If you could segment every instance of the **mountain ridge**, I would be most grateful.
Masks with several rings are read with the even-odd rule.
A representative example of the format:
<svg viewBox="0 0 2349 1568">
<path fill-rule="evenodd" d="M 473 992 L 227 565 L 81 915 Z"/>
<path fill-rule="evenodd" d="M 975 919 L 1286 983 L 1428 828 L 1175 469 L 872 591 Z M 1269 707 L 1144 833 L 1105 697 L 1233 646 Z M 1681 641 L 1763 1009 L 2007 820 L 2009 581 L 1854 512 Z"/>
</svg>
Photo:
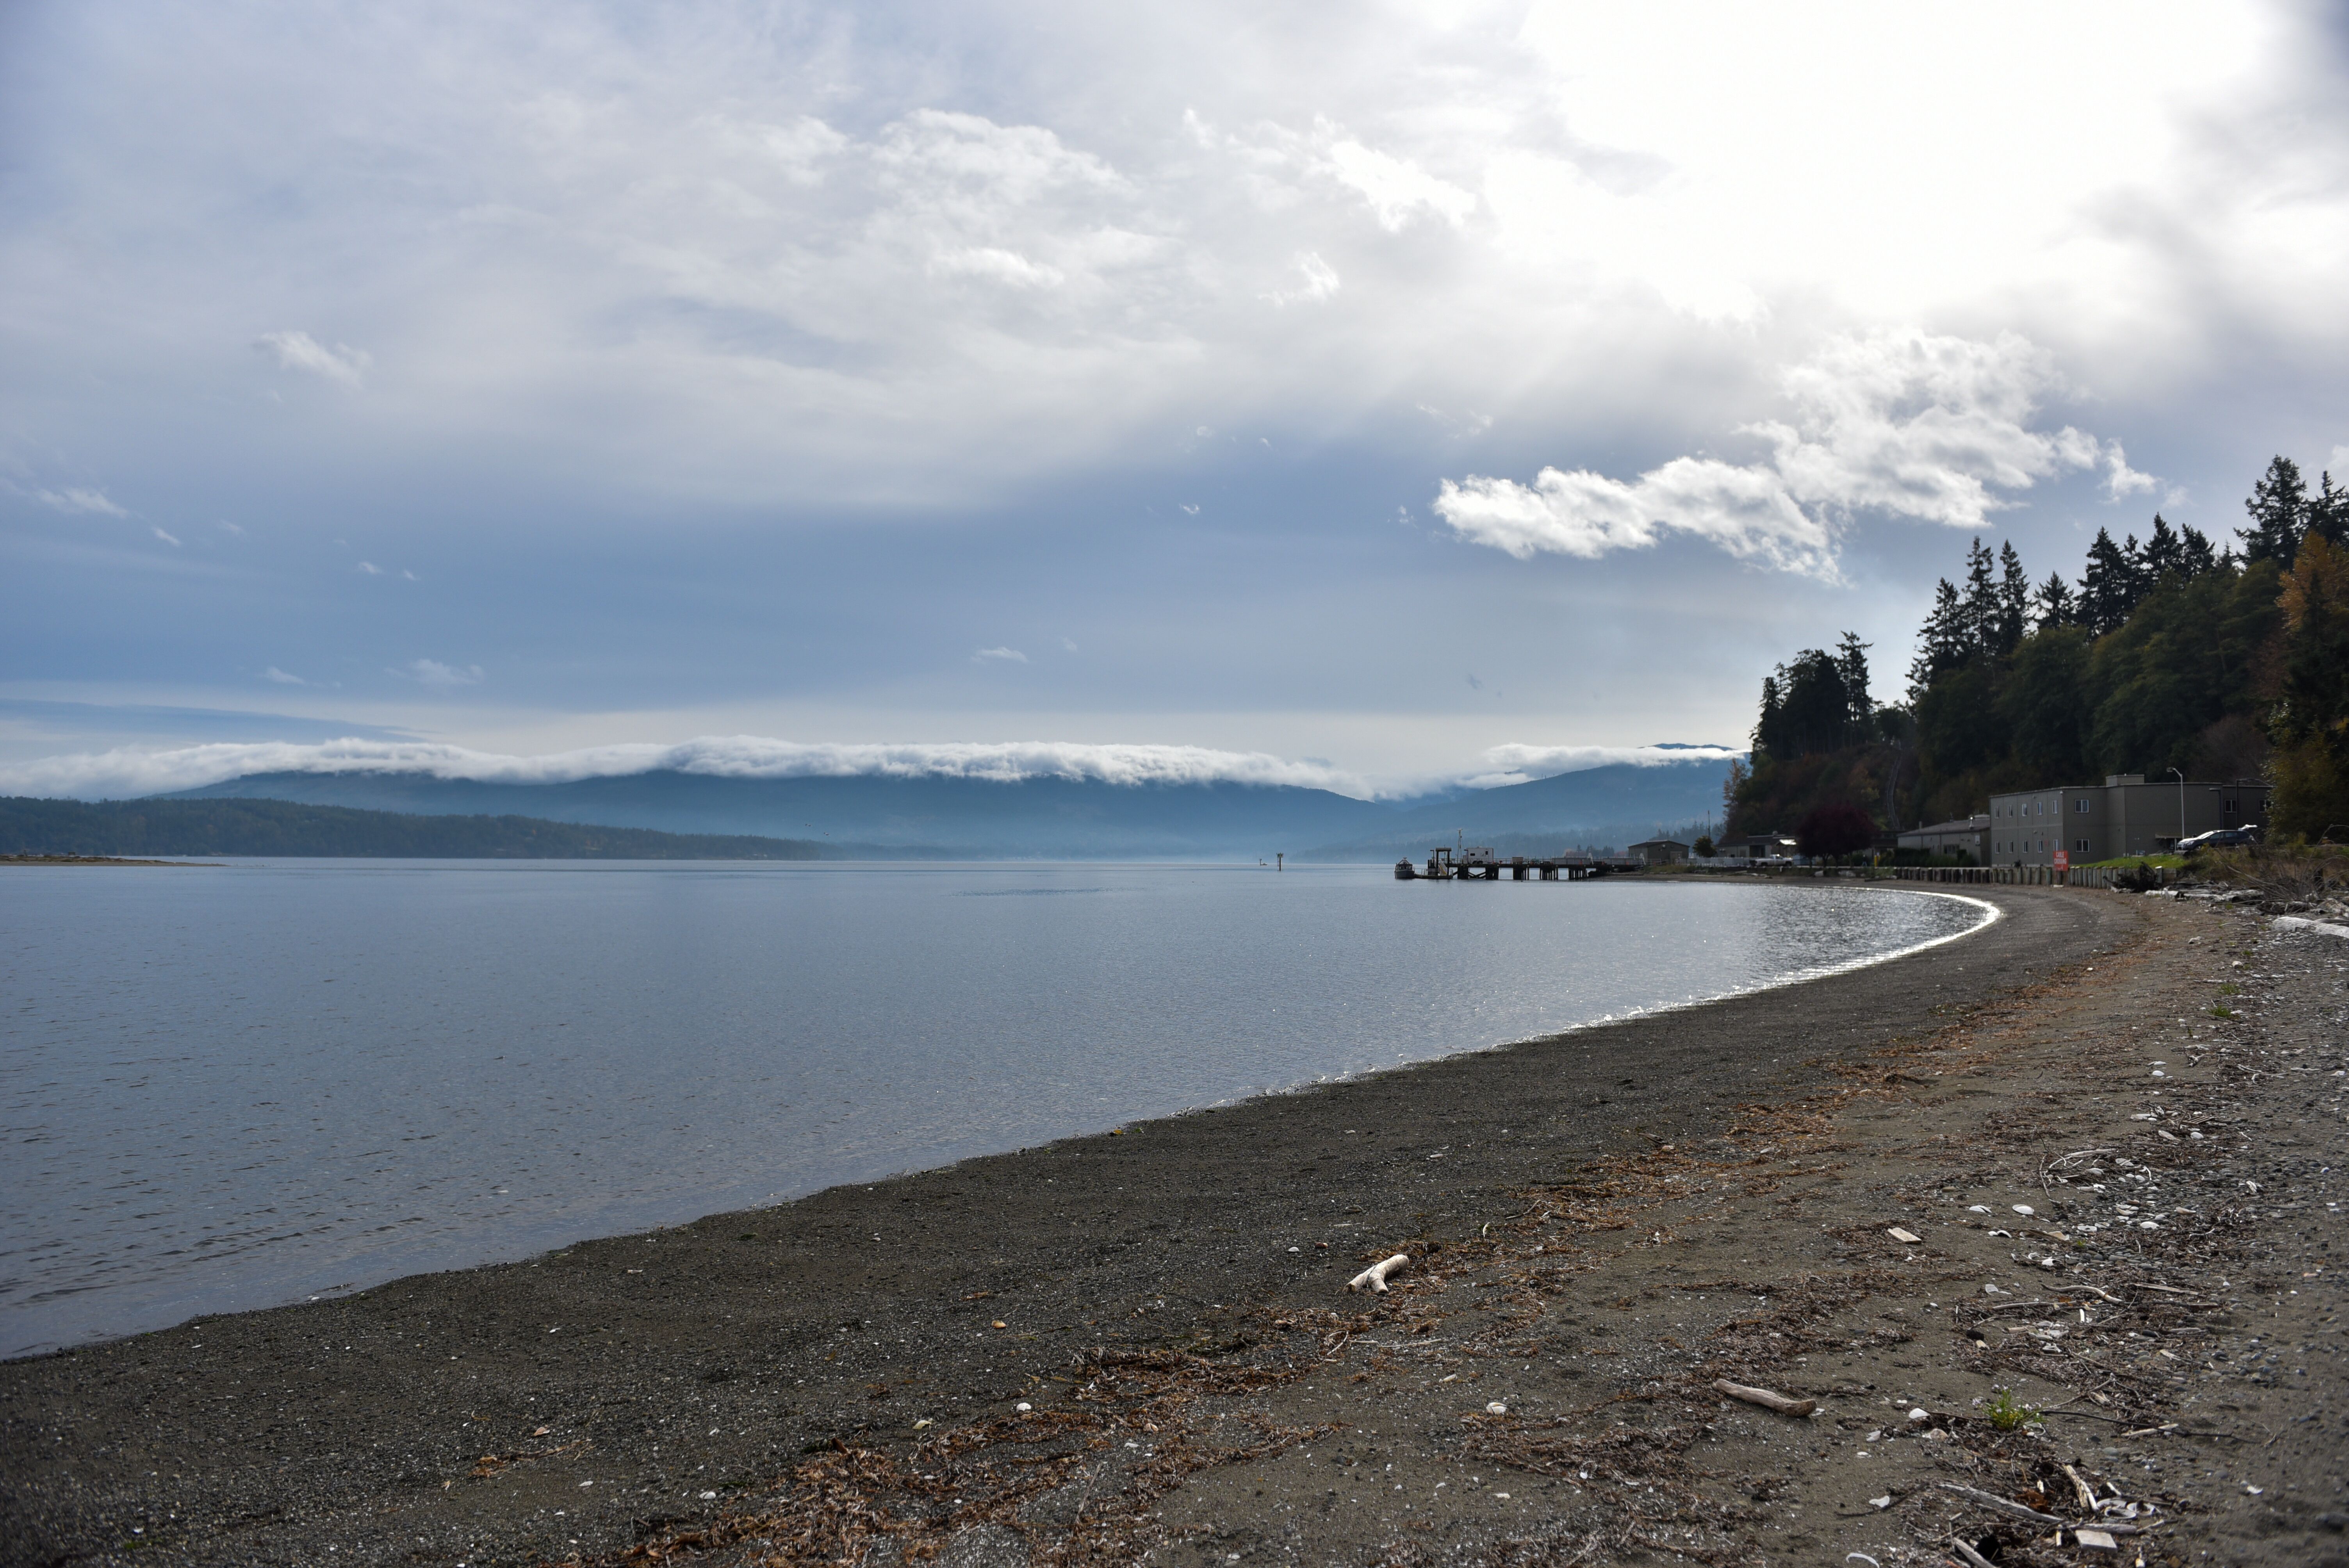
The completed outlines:
<svg viewBox="0 0 2349 1568">
<path fill-rule="evenodd" d="M 1467 832 L 1483 843 L 1508 834 L 1640 835 L 1716 811 L 1725 763 L 1706 761 L 1607 764 L 1526 781 L 1402 802 L 1368 801 L 1307 786 L 1226 781 L 1128 784 L 1049 776 L 1018 780 L 875 774 L 745 778 L 660 769 L 544 783 L 485 781 L 398 770 L 252 774 L 150 799 L 181 800 L 257 799 L 428 816 L 509 817 L 674 833 L 785 838 L 893 855 L 920 851 L 948 859 L 1260 859 L 1281 852 L 1309 861 L 1392 859 Z"/>
</svg>

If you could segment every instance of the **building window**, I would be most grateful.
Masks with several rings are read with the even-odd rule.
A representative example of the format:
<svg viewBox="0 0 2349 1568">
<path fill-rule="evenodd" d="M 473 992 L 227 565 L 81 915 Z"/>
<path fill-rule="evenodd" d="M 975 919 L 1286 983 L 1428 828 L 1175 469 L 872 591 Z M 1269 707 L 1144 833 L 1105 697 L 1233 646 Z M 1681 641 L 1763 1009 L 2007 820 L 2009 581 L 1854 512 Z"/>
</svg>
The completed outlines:
<svg viewBox="0 0 2349 1568">
<path fill-rule="evenodd" d="M 2075 848 L 2077 852 L 2088 852 L 2090 849 L 2090 841 L 2085 837 L 2075 841 Z"/>
<path fill-rule="evenodd" d="M 2075 809 L 2076 812 L 2085 813 L 2089 809 L 2089 802 L 2087 799 L 2082 798 L 2075 800 Z"/>
</svg>

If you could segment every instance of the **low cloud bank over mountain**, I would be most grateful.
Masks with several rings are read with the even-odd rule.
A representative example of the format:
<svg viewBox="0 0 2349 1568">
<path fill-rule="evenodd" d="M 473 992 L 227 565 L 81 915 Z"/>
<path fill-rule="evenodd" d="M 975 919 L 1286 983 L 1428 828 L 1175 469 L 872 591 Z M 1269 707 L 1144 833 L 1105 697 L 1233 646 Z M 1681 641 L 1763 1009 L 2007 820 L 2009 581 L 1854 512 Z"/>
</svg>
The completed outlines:
<svg viewBox="0 0 2349 1568">
<path fill-rule="evenodd" d="M 1387 791 L 1320 763 L 1198 748 L 1040 743 L 840 746 L 731 737 L 522 758 L 434 744 L 347 740 L 317 745 L 213 745 L 152 753 L 109 752 L 0 769 L 0 791 L 28 795 L 261 799 L 413 813 L 509 815 L 679 833 L 758 834 L 957 858 L 1253 858 L 1280 851 L 1352 860 L 1410 852 L 1457 833 L 1548 833 L 1564 844 L 1626 824 L 1682 823 L 1714 806 L 1731 750 L 1717 747 L 1495 748 L 1468 778 Z"/>
</svg>

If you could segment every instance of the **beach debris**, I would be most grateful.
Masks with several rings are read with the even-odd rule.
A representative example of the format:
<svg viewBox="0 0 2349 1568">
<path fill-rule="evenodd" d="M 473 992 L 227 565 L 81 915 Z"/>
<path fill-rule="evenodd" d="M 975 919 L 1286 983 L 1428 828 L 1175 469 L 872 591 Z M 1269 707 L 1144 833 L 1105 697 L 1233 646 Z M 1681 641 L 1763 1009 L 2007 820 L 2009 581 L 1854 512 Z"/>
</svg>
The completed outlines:
<svg viewBox="0 0 2349 1568">
<path fill-rule="evenodd" d="M 2026 1216 L 2035 1215 L 2035 1211 L 2033 1206 L 2026 1204 L 2015 1204 L 2011 1206 L 2013 1212 Z"/>
<path fill-rule="evenodd" d="M 1971 1544 L 1959 1538 L 1953 1536 L 1950 1538 L 1950 1545 L 1971 1568 L 1994 1568 L 1993 1564 Z"/>
<path fill-rule="evenodd" d="M 1883 1496 L 1868 1500 L 1871 1507 L 1880 1510 L 1889 1508 L 1894 1501 L 1893 1497 L 1889 1493 Z"/>
<path fill-rule="evenodd" d="M 1914 1407 L 1908 1412 L 1908 1419 L 1912 1422 L 1925 1421 L 1930 1419 L 1930 1412 L 1923 1407 Z"/>
<path fill-rule="evenodd" d="M 2117 1542 L 2111 1532 L 2099 1529 L 2087 1528 L 2074 1530 L 2074 1540 L 2076 1546 L 2093 1550 L 2117 1551 Z"/>
<path fill-rule="evenodd" d="M 1387 1279 L 1390 1274 L 1410 1266 L 1411 1260 L 1408 1254 L 1397 1253 L 1366 1269 L 1350 1280 L 1346 1287 L 1350 1292 L 1367 1288 L 1382 1295 L 1388 1291 Z"/>
<path fill-rule="evenodd" d="M 2065 1464 L 2059 1467 L 2074 1487 L 2076 1499 L 2082 1508 L 2092 1514 L 2097 1511 L 2098 1504 L 2092 1490 L 2072 1465 Z"/>
<path fill-rule="evenodd" d="M 1994 1494 L 1958 1483 L 1946 1481 L 1940 1483 L 1941 1488 L 1962 1497 L 1978 1507 L 2002 1513 L 2025 1522 L 2061 1528 L 2066 1524 L 2064 1521 Z"/>
<path fill-rule="evenodd" d="M 1015 1408 L 1017 1412 L 1025 1413 L 1032 1411 L 1032 1404 L 1023 1401 L 1018 1403 Z"/>
<path fill-rule="evenodd" d="M 1766 1389 L 1740 1384 L 1724 1378 L 1715 1380 L 1712 1387 L 1717 1391 L 1732 1398 L 1763 1407 L 1797 1418 L 1810 1417 L 1817 1408 L 1816 1400 L 1795 1398 Z"/>
<path fill-rule="evenodd" d="M 1921 1240 L 1920 1236 L 1901 1227 L 1894 1226 L 1887 1230 L 1887 1234 L 1892 1239 L 1906 1244 L 1918 1244 Z"/>
<path fill-rule="evenodd" d="M 1506 1415 L 1507 1411 L 1507 1407 L 1504 1402 L 1498 1401 L 1488 1402 L 1485 1408 L 1487 1413 L 1495 1415 Z"/>
</svg>

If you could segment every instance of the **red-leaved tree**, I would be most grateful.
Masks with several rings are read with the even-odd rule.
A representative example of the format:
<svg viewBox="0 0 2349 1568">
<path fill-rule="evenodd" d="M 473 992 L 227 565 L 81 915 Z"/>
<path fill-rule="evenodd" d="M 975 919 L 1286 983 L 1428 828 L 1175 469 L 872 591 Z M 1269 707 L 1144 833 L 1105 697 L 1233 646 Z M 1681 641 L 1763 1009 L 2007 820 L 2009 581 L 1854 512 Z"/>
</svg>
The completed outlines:
<svg viewBox="0 0 2349 1568">
<path fill-rule="evenodd" d="M 1797 851 L 1806 856 L 1830 857 L 1851 853 L 1868 848 L 1875 839 L 1875 823 L 1866 810 L 1849 804 L 1833 803 L 1817 807 L 1802 819 L 1796 829 Z"/>
</svg>

